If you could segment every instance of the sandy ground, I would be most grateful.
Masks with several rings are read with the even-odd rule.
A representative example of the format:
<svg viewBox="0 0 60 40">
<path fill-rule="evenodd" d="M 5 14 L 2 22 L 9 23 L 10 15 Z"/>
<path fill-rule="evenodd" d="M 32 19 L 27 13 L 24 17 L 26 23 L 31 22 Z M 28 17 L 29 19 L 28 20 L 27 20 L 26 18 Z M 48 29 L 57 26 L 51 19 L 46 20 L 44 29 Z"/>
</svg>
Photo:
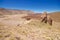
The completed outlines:
<svg viewBox="0 0 60 40">
<path fill-rule="evenodd" d="M 53 25 L 51 26 L 48 24 L 42 23 L 38 20 L 33 20 L 33 19 L 28 21 L 24 19 L 20 18 L 23 16 L 17 15 L 4 15 L 7 17 L 1 18 L 0 19 L 0 40 L 60 40 L 60 23 L 58 22 L 53 22 Z"/>
</svg>

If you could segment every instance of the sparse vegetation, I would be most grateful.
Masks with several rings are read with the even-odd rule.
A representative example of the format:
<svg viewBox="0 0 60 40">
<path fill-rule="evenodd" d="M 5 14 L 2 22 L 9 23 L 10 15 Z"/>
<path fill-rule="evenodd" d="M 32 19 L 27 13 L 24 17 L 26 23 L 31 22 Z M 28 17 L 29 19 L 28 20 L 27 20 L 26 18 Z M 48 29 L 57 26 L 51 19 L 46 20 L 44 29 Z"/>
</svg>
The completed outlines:
<svg viewBox="0 0 60 40">
<path fill-rule="evenodd" d="M 31 17 L 31 21 L 30 20 L 26 20 L 27 19 L 21 18 L 21 15 L 5 15 L 5 17 L 0 18 L 0 40 L 60 40 L 60 22 L 56 22 L 54 20 L 53 25 L 51 26 L 47 23 L 46 25 L 45 23 L 41 23 L 40 20 L 37 19 L 37 20 L 35 20 L 36 18 L 40 17 L 39 13 L 38 15 L 37 14 L 36 15 L 33 14 Z M 22 16 L 25 16 L 25 15 L 22 15 Z M 35 18 L 35 17 L 37 17 Z M 33 15 L 34 15 L 34 16 Z M 37 15 L 37 16 L 36 16 Z M 29 16 L 30 17 L 30 16 Z"/>
<path fill-rule="evenodd" d="M 45 24 L 45 23 L 41 23 L 39 20 L 38 21 L 35 20 L 35 21 L 31 21 L 31 22 L 25 25 L 22 25 L 21 27 L 17 27 L 18 26 L 8 27 L 9 29 L 7 29 L 7 31 L 5 30 L 5 28 L 4 29 L 0 30 L 4 35 L 0 35 L 0 38 L 3 38 L 4 37 L 4 35 L 8 34 L 9 32 L 11 35 L 9 37 L 12 37 L 12 38 L 9 38 L 9 40 L 29 40 L 29 39 L 36 40 L 38 39 L 38 40 L 41 40 L 44 39 L 44 40 L 59 40 L 60 38 L 59 37 L 60 37 L 60 31 L 58 29 L 52 26 L 50 26 L 51 25 Z M 20 38 L 17 39 L 13 37 L 18 36 Z M 59 35 L 57 39 L 57 35 Z M 5 37 L 5 38 L 8 38 L 8 37 Z M 34 39 L 32 39 L 32 36 Z M 2 28 L 4 27 L 2 26 Z M 37 38 L 35 39 L 35 37 Z M 42 39 L 41 39 L 42 36 Z M 2 30 L 4 30 L 2 31 Z M 31 37 L 29 38 L 29 37 Z M 0 25 L 1 25 L 1 24 Z M 4 31 L 4 32 L 3 32 Z M 8 32 L 7 31 L 8 31 Z M 6 32 L 7 32 L 7 33 Z"/>
</svg>

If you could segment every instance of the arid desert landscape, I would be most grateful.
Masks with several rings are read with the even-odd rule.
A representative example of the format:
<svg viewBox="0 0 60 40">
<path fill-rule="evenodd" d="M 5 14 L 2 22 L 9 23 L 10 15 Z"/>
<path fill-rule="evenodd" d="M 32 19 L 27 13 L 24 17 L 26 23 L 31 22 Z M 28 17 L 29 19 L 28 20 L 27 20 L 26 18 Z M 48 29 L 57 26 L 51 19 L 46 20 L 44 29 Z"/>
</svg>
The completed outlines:
<svg viewBox="0 0 60 40">
<path fill-rule="evenodd" d="M 48 13 L 51 17 L 53 21 L 52 24 L 52 26 L 47 23 L 48 24 L 46 24 L 42 22 L 41 21 L 41 14 L 43 13 L 36 13 L 32 11 L 28 10 L 18 10 L 10 9 L 0 8 L 0 40 L 60 40 L 60 12 L 56 12 Z M 31 18 L 28 20 L 26 19 Z"/>
</svg>

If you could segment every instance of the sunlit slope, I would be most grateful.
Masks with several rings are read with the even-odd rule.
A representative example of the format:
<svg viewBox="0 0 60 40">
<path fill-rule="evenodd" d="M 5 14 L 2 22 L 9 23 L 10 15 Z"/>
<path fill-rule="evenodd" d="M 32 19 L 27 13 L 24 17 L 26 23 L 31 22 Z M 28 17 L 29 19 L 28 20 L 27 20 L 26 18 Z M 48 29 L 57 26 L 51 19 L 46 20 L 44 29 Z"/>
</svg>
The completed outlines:
<svg viewBox="0 0 60 40">
<path fill-rule="evenodd" d="M 57 22 L 60 22 L 60 12 L 53 12 L 50 14 L 53 20 Z"/>
<path fill-rule="evenodd" d="M 50 24 L 41 23 L 40 21 L 36 20 L 34 21 L 33 19 L 30 23 L 19 26 L 6 26 L 0 23 L 0 40 L 60 40 L 60 27 L 57 25 L 56 24 L 58 23 L 54 23 L 53 26 L 48 25 Z M 56 25 L 57 26 L 55 26 L 55 25 Z M 58 30 L 58 28 L 59 28 L 59 29 Z"/>
</svg>

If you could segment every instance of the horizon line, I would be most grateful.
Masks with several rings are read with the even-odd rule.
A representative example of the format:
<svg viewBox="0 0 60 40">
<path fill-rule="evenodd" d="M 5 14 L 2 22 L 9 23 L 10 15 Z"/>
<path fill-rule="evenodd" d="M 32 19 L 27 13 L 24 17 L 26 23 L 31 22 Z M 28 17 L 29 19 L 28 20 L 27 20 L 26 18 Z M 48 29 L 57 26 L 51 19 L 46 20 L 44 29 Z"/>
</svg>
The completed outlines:
<svg viewBox="0 0 60 40">
<path fill-rule="evenodd" d="M 6 8 L 0 7 L 2 9 L 14 10 L 24 10 L 25 12 L 25 10 L 34 12 L 35 13 L 41 13 L 45 12 L 49 13 L 56 12 L 60 12 L 60 11 L 43 11 L 45 10 L 41 11 L 35 11 L 26 9 L 22 9 L 12 8 Z"/>
</svg>

